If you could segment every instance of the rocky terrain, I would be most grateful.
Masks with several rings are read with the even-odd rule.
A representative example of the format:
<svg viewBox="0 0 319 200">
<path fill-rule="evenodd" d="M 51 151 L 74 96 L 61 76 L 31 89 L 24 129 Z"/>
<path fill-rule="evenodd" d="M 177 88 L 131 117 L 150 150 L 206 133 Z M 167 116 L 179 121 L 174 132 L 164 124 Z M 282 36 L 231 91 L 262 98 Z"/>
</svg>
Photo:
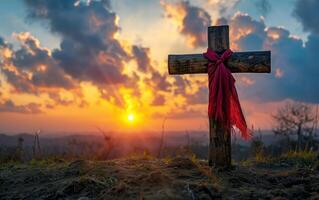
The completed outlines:
<svg viewBox="0 0 319 200">
<path fill-rule="evenodd" d="M 233 169 L 228 171 L 212 170 L 207 166 L 206 161 L 183 157 L 169 158 L 159 160 L 148 156 L 141 156 L 105 161 L 91 161 L 79 160 L 68 162 L 60 160 L 42 161 L 34 161 L 24 164 L 9 163 L 0 165 L 0 199 L 79 199 L 83 200 L 90 199 L 187 199 L 194 200 L 199 199 L 319 199 L 319 176 L 315 158 L 309 161 L 279 160 L 268 162 L 246 162 L 235 164 Z"/>
</svg>

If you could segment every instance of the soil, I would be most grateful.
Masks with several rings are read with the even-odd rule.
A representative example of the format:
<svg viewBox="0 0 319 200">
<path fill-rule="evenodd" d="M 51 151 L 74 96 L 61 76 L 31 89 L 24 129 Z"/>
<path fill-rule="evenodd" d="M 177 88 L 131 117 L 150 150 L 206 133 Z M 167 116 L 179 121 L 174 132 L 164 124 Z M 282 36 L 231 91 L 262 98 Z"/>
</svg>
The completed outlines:
<svg viewBox="0 0 319 200">
<path fill-rule="evenodd" d="M 290 163 L 280 163 L 256 164 L 252 163 L 248 165 L 236 164 L 232 170 L 220 170 L 212 169 L 208 166 L 206 161 L 192 160 L 188 158 L 179 157 L 171 159 L 156 159 L 145 157 L 138 157 L 104 161 L 94 161 L 78 160 L 71 162 L 57 161 L 49 163 L 6 164 L 0 167 L 0 199 L 76 199 L 80 200 L 97 199 L 156 199 L 160 200 L 167 199 L 193 200 L 202 199 L 300 199 L 319 199 L 319 171 L 314 167 L 299 167 Z"/>
</svg>

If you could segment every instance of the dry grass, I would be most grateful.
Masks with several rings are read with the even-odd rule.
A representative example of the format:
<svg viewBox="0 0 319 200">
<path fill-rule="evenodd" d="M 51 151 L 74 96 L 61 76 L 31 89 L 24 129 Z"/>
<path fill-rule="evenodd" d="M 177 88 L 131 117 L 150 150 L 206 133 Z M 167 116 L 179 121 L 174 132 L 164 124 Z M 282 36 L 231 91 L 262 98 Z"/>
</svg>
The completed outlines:
<svg viewBox="0 0 319 200">
<path fill-rule="evenodd" d="M 318 194 L 319 188 L 319 178 L 317 170 L 308 170 L 296 167 L 296 160 L 306 162 L 316 160 L 316 152 L 289 152 L 278 158 L 267 159 L 263 158 L 256 159 L 247 166 L 237 165 L 232 171 L 219 171 L 211 168 L 207 165 L 207 161 L 198 159 L 194 156 L 186 157 L 168 157 L 161 159 L 154 158 L 147 153 L 135 154 L 122 159 L 103 161 L 94 161 L 78 160 L 74 162 L 54 160 L 36 160 L 23 164 L 15 164 L 0 169 L 0 199 L 10 199 L 15 198 L 34 199 L 45 198 L 76 199 L 87 197 L 91 199 L 195 199 L 273 199 L 281 197 L 288 199 L 294 198 L 301 199 L 307 199 Z M 284 167 L 274 170 L 272 165 L 280 163 L 290 163 Z M 268 163 L 270 167 L 266 168 L 257 167 L 258 162 Z M 300 192 L 296 193 L 296 187 Z"/>
</svg>

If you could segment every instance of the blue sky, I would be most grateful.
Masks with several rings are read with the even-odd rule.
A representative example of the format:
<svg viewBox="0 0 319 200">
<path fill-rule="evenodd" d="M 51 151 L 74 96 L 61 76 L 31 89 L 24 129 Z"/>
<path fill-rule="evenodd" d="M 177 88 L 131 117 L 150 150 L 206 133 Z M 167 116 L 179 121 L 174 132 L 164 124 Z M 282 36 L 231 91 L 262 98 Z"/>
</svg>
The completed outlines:
<svg viewBox="0 0 319 200">
<path fill-rule="evenodd" d="M 306 40 L 308 34 L 303 31 L 301 23 L 297 21 L 295 17 L 293 17 L 293 13 L 294 7 L 296 1 L 294 0 L 284 0 L 280 1 L 276 0 L 269 0 L 270 7 L 271 7 L 269 12 L 265 17 L 265 23 L 270 26 L 282 26 L 289 30 L 293 35 L 296 35 Z M 237 7 L 240 11 L 247 13 L 257 19 L 261 16 L 261 14 L 260 10 L 256 8 L 256 0 L 243 0 L 245 1 L 240 1 L 240 2 Z"/>
<path fill-rule="evenodd" d="M 57 48 L 59 43 L 59 35 L 53 35 L 41 23 L 33 23 L 26 19 L 27 13 L 25 3 L 21 0 L 4 0 L 0 2 L 0 17 L 4 22 L 0 30 L 0 34 L 9 41 L 12 40 L 11 36 L 13 31 L 18 32 L 22 32 L 29 31 L 38 38 L 46 46 L 50 48 Z M 122 32 L 127 32 L 132 25 L 135 26 L 136 30 L 129 30 L 136 34 L 136 38 L 142 37 L 143 28 L 147 28 L 148 24 L 152 24 L 163 17 L 163 12 L 159 0 L 140 0 L 136 1 L 126 0 L 113 0 L 112 5 L 114 10 L 120 17 L 120 25 L 122 29 Z M 304 40 L 307 40 L 308 33 L 303 31 L 302 26 L 293 15 L 295 0 L 284 0 L 284 1 L 268 0 L 271 7 L 268 14 L 264 16 L 265 22 L 268 26 L 282 26 L 289 30 L 292 34 L 300 37 Z M 257 0 L 241 0 L 232 10 L 232 14 L 238 11 L 246 13 L 258 20 L 262 14 L 259 9 L 256 8 L 256 4 Z M 194 0 L 190 3 L 201 6 L 202 1 Z M 210 10 L 207 9 L 208 13 Z"/>
<path fill-rule="evenodd" d="M 12 36 L 12 32 L 30 32 L 40 40 L 43 44 L 49 48 L 57 48 L 59 44 L 59 36 L 53 35 L 41 24 L 37 23 L 33 23 L 27 19 L 27 9 L 23 1 L 19 0 L 4 0 L 0 2 L 0 16 L 3 21 L 3 25 L 0 29 L 0 35 L 8 40 L 8 41 L 15 42 Z"/>
</svg>

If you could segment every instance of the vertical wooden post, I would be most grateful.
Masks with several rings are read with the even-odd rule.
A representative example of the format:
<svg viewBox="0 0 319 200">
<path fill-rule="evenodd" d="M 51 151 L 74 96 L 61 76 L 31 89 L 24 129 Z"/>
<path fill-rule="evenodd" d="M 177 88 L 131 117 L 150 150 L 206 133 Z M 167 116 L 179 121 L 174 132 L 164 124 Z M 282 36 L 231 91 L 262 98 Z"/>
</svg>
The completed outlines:
<svg viewBox="0 0 319 200">
<path fill-rule="evenodd" d="M 213 119 L 209 119 L 209 154 L 208 158 L 210 166 L 214 166 L 220 168 L 226 168 L 231 167 L 231 136 L 230 127 L 223 127 L 220 122 L 216 121 Z M 271 64 L 271 55 L 270 51 L 264 51 L 262 52 L 238 52 L 233 54 L 227 62 L 227 66 L 231 72 L 237 72 L 270 73 L 271 69 L 270 62 Z M 204 58 L 203 54 L 188 54 L 184 55 L 168 55 L 168 64 L 169 74 L 184 74 L 207 73 L 207 67 L 208 60 Z M 208 28 L 208 47 L 221 55 L 225 50 L 229 48 L 229 26 L 213 26 Z"/>
<path fill-rule="evenodd" d="M 227 168 L 231 166 L 231 136 L 230 129 L 226 130 L 222 128 L 221 124 L 210 117 L 209 122 L 209 165 L 220 168 Z M 208 28 L 208 47 L 214 51 L 220 54 L 225 50 L 229 48 L 229 26 L 213 26 Z"/>
</svg>

